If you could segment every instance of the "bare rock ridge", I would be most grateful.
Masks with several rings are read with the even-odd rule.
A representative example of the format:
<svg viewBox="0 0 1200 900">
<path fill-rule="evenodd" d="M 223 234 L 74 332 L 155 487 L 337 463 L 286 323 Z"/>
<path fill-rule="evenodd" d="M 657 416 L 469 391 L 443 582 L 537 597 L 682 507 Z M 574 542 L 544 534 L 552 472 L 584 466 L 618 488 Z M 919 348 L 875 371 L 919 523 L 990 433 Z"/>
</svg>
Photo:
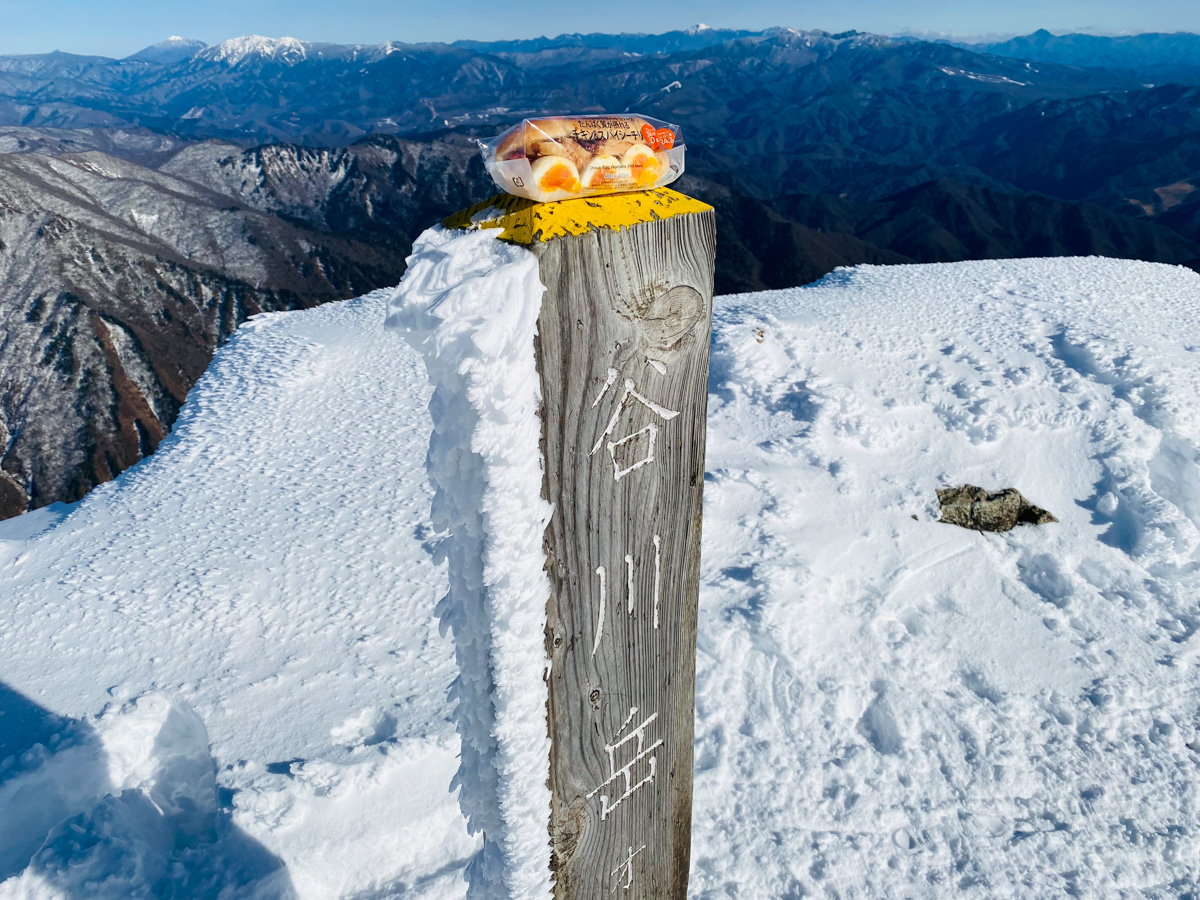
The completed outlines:
<svg viewBox="0 0 1200 900">
<path fill-rule="evenodd" d="M 940 521 L 972 530 L 995 532 L 1009 531 L 1018 525 L 1039 525 L 1060 521 L 1047 511 L 1029 503 L 1017 489 L 1010 488 L 994 493 L 973 485 L 938 489 L 937 494 L 941 508 Z"/>
</svg>

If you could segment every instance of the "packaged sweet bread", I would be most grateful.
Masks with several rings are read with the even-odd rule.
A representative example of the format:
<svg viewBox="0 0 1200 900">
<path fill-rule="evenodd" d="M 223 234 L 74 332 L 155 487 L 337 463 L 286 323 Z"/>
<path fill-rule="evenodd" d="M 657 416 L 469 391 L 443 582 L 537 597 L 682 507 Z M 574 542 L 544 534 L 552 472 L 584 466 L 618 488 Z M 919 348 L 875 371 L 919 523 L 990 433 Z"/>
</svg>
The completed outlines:
<svg viewBox="0 0 1200 900">
<path fill-rule="evenodd" d="M 598 116 L 561 116 L 523 120 L 496 138 L 480 143 L 486 167 L 497 185 L 506 192 L 542 202 L 656 188 L 671 183 L 683 173 L 685 147 L 678 126 L 640 115 L 602 115 Z"/>
</svg>

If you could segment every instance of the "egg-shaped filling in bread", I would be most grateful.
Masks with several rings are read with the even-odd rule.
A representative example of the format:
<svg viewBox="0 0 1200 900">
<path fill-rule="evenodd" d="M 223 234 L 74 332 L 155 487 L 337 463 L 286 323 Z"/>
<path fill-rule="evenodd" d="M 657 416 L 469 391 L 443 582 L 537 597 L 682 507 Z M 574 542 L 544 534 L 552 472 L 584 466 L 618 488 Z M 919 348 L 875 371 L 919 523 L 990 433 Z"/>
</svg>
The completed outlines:
<svg viewBox="0 0 1200 900">
<path fill-rule="evenodd" d="M 593 157 L 584 169 L 581 179 L 584 187 L 593 190 L 607 190 L 617 188 L 624 179 L 624 171 L 620 161 L 617 157 L 606 155 Z"/>
<path fill-rule="evenodd" d="M 580 189 L 580 177 L 578 169 L 569 158 L 557 156 L 545 156 L 537 158 L 532 164 L 532 172 L 534 183 L 538 189 L 546 193 L 564 192 L 577 193 Z"/>
<path fill-rule="evenodd" d="M 645 187 L 655 185 L 666 169 L 664 154 L 656 154 L 647 144 L 636 144 L 624 153 L 621 162 L 627 168 L 633 181 L 639 186 Z"/>
</svg>

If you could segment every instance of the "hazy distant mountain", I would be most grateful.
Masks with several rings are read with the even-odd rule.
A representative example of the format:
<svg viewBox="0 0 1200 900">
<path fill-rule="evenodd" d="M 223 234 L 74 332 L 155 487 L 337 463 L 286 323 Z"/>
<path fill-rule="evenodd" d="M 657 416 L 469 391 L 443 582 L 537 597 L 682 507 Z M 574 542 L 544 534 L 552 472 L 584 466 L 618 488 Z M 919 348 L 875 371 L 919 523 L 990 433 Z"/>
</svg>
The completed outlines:
<svg viewBox="0 0 1200 900">
<path fill-rule="evenodd" d="M 914 146 L 913 156 L 928 156 L 928 143 L 945 123 L 944 109 L 956 108 L 951 124 L 960 129 L 999 109 L 1040 100 L 1129 87 L 1131 78 L 1051 65 L 1033 65 L 944 45 L 895 41 L 875 35 L 775 29 L 748 35 L 712 29 L 663 36 L 669 51 L 647 56 L 647 36 L 567 36 L 511 51 L 512 43 L 473 49 L 442 44 L 347 46 L 250 35 L 214 45 L 169 65 L 53 54 L 40 57 L 0 58 L 0 124 L 56 126 L 139 125 L 186 135 L 256 142 L 273 139 L 316 144 L 347 143 L 369 133 L 413 134 L 451 128 L 497 129 L 523 114 L 638 109 L 686 121 L 695 137 L 710 142 L 746 136 L 751 127 L 786 131 L 792 145 L 842 138 L 852 130 L 867 136 L 891 107 L 907 108 L 900 118 L 920 120 L 917 133 L 884 131 L 880 139 Z"/>
<path fill-rule="evenodd" d="M 272 141 L 341 146 L 370 134 L 494 133 L 526 114 L 636 110 L 686 125 L 693 170 L 764 196 L 790 191 L 844 192 L 874 200 L 939 176 L 1005 187 L 975 163 L 981 134 L 990 139 L 992 121 L 1039 102 L 1094 98 L 1140 84 L 1136 76 L 979 54 L 952 45 L 893 40 L 878 35 L 773 29 L 754 34 L 697 29 L 661 37 L 664 47 L 699 42 L 700 48 L 644 55 L 649 37 L 588 35 L 534 41 L 528 50 L 477 50 L 443 44 L 347 46 L 251 36 L 225 41 L 169 65 L 78 57 L 0 58 L 0 123 L 57 127 L 145 127 L 193 139 L 216 138 L 248 144 Z"/>
<path fill-rule="evenodd" d="M 131 55 L 128 59 L 145 61 L 162 65 L 169 65 L 189 58 L 207 46 L 205 42 L 187 39 L 177 36 L 173 36 Z"/>
<path fill-rule="evenodd" d="M 633 56 L 657 56 L 704 49 L 744 37 L 760 36 L 765 32 L 714 28 L 700 24 L 684 30 L 655 35 L 641 34 L 565 34 L 552 38 L 543 37 L 532 39 L 504 41 L 456 41 L 453 46 L 499 56 L 524 66 L 535 68 L 579 62 L 589 68 L 600 64 Z"/>
<path fill-rule="evenodd" d="M 1029 35 L 1014 38 L 1003 42 L 960 45 L 976 51 L 995 55 L 1081 67 L 1128 69 L 1142 69 L 1167 66 L 1200 67 L 1200 35 L 1188 33 L 1146 33 L 1133 35 L 1109 36 L 1073 33 L 1055 35 L 1044 28 Z"/>
</svg>

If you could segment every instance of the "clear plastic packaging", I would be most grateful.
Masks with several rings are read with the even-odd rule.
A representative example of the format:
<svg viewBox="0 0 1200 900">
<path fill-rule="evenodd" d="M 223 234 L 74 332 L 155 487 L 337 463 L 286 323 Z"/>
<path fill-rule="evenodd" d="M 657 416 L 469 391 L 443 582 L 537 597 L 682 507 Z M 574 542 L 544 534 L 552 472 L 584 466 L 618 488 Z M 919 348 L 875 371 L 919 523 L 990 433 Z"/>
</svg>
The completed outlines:
<svg viewBox="0 0 1200 900">
<path fill-rule="evenodd" d="M 653 118 L 636 115 L 605 115 L 601 116 L 560 116 L 524 120 L 497 137 L 480 144 L 485 164 L 495 183 L 505 192 L 540 202 L 544 202 L 655 188 L 671 183 L 684 172 L 684 144 L 679 127 Z"/>
</svg>

